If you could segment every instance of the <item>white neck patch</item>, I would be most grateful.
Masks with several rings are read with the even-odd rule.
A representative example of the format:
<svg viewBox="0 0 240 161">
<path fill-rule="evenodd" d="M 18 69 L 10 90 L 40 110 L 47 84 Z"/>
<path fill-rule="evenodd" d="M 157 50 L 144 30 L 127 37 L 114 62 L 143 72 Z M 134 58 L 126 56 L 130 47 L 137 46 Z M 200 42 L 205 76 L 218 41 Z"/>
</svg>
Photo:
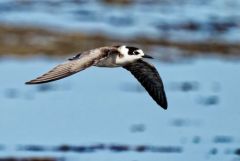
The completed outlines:
<svg viewBox="0 0 240 161">
<path fill-rule="evenodd" d="M 129 51 L 128 47 L 127 49 L 126 46 L 121 46 L 119 50 L 120 50 L 121 54 L 124 54 L 122 55 L 127 56 Z"/>
</svg>

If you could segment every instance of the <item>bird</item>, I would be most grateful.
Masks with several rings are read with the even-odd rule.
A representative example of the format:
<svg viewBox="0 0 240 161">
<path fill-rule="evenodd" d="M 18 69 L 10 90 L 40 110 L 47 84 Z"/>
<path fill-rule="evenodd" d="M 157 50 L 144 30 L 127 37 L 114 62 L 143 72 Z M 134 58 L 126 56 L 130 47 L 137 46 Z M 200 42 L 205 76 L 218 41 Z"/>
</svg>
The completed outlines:
<svg viewBox="0 0 240 161">
<path fill-rule="evenodd" d="M 46 83 L 58 80 L 69 76 L 79 72 L 87 68 L 92 66 L 113 68 L 114 67 L 121 67 L 125 69 L 131 73 L 140 83 L 145 89 L 155 102 L 164 109 L 167 109 L 168 106 L 167 99 L 164 88 L 163 82 L 156 68 L 151 64 L 144 60 L 144 58 L 154 59 L 151 56 L 144 54 L 143 50 L 139 48 L 131 46 L 123 45 L 118 45 L 114 46 L 105 46 L 78 53 L 78 54 L 70 58 L 65 62 L 58 65 L 46 73 L 36 78 L 25 83 L 29 85 Z"/>
</svg>

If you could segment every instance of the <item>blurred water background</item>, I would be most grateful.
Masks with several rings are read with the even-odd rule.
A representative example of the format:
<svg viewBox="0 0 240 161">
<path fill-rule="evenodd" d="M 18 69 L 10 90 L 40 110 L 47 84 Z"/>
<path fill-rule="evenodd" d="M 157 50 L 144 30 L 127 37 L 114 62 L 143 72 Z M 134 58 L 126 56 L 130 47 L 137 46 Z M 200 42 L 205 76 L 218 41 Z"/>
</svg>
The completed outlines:
<svg viewBox="0 0 240 161">
<path fill-rule="evenodd" d="M 101 0 L 0 0 L 0 7 L 0 117 L 0 160 L 33 160 L 37 161 L 76 160 L 150 160 L 217 160 L 225 160 L 236 161 L 240 160 L 240 130 L 239 126 L 240 104 L 239 96 L 240 68 L 239 60 L 240 46 L 240 1 L 232 0 Z M 128 72 L 120 68 L 113 69 L 97 68 L 93 67 L 66 79 L 44 85 L 32 86 L 27 86 L 23 83 L 47 71 L 52 67 L 78 52 L 102 46 L 124 44 L 137 46 L 156 58 L 153 62 L 163 79 L 169 104 L 169 110 L 165 111 L 160 108 Z"/>
</svg>

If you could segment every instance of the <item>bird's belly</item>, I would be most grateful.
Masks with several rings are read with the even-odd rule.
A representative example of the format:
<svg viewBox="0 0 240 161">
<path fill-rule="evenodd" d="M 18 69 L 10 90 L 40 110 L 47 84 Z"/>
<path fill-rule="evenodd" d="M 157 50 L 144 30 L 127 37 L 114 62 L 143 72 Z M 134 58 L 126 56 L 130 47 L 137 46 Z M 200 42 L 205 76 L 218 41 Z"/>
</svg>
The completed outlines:
<svg viewBox="0 0 240 161">
<path fill-rule="evenodd" d="M 115 61 L 114 61 L 111 59 L 104 59 L 95 64 L 95 66 L 100 67 L 118 67 L 121 65 L 116 64 Z"/>
</svg>

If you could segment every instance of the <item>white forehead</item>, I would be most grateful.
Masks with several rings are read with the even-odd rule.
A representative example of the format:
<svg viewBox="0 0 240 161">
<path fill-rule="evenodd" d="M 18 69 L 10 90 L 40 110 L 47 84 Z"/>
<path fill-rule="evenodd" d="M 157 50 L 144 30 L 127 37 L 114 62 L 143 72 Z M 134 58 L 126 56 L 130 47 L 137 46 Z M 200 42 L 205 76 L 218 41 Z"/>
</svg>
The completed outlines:
<svg viewBox="0 0 240 161">
<path fill-rule="evenodd" d="M 139 52 L 141 56 L 144 56 L 144 52 L 140 49 L 136 50 Z"/>
</svg>

